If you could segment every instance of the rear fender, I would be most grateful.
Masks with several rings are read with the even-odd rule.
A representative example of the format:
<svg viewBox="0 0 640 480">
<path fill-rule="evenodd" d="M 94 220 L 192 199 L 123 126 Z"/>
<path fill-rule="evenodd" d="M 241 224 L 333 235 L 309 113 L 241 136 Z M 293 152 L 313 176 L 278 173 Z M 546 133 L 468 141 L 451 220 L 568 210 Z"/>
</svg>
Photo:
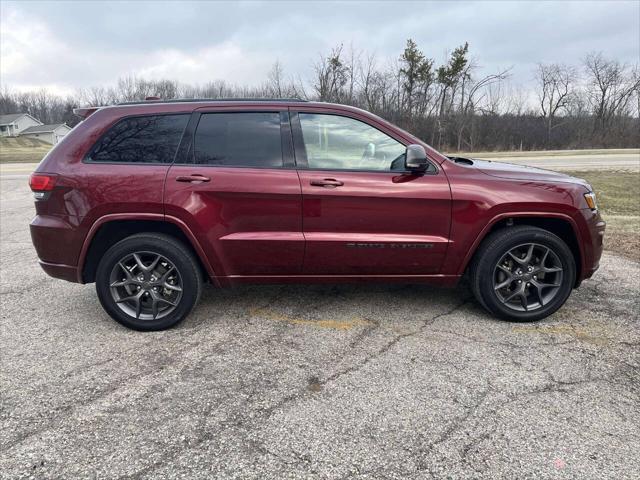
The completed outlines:
<svg viewBox="0 0 640 480">
<path fill-rule="evenodd" d="M 221 286 L 219 280 L 216 276 L 211 264 L 200 243 L 186 223 L 179 219 L 171 216 L 166 216 L 162 214 L 145 213 L 137 214 L 131 214 L 124 213 L 120 214 L 110 214 L 102 216 L 95 221 L 90 228 L 82 246 L 78 263 L 78 283 L 84 283 L 83 274 L 85 263 L 90 246 L 99 228 L 105 224 L 110 222 L 124 220 L 146 220 L 171 223 L 178 227 L 187 238 L 200 260 L 212 282 L 217 286 Z"/>
</svg>

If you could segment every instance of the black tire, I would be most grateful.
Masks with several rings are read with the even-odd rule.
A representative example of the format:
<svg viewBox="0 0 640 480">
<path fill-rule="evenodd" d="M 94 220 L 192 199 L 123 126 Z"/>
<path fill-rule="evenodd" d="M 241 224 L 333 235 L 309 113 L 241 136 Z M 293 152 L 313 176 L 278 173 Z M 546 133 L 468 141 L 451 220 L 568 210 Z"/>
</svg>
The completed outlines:
<svg viewBox="0 0 640 480">
<path fill-rule="evenodd" d="M 96 275 L 96 289 L 98 297 L 104 309 L 114 320 L 131 329 L 142 331 L 154 331 L 172 328 L 186 317 L 199 300 L 203 282 L 201 271 L 197 261 L 187 247 L 173 237 L 157 233 L 145 233 L 130 236 L 113 245 L 104 255 L 100 261 Z M 131 258 L 140 253 L 152 256 L 156 255 L 163 260 L 162 264 L 174 267 L 171 271 L 173 275 L 169 282 L 179 279 L 179 298 L 172 304 L 163 299 L 156 303 L 165 307 L 165 312 L 158 316 L 158 311 L 154 309 L 153 314 L 137 312 L 139 316 L 147 315 L 147 319 L 137 318 L 134 312 L 124 311 L 122 306 L 127 304 L 123 299 L 116 300 L 117 290 L 114 294 L 113 276 L 124 258 Z M 140 310 L 140 295 L 150 296 L 150 282 L 141 287 L 119 287 L 131 289 L 137 298 L 134 304 Z M 121 269 L 122 276 L 136 279 Z M 135 289 L 144 289 L 139 296 Z M 175 292 L 169 292 L 170 296 Z"/>
<path fill-rule="evenodd" d="M 484 240 L 478 249 L 470 266 L 469 277 L 472 291 L 480 304 L 493 315 L 510 321 L 525 322 L 540 320 L 554 313 L 565 303 L 572 291 L 576 278 L 576 268 L 573 254 L 564 241 L 552 233 L 540 228 L 529 226 L 514 226 L 495 231 Z M 496 280 L 496 276 L 505 264 L 501 263 L 507 258 L 518 270 L 521 264 L 511 261 L 516 258 L 508 253 L 521 248 L 525 252 L 531 244 L 539 252 L 549 250 L 555 262 L 560 263 L 555 267 L 546 270 L 560 270 L 546 275 L 558 275 L 549 288 L 544 284 L 548 291 L 552 289 L 553 296 L 547 301 L 543 298 L 544 289 L 529 289 L 529 280 L 533 284 L 541 283 L 545 280 L 531 281 L 531 273 L 525 272 L 512 275 L 502 273 L 505 283 L 511 281 L 507 287 L 507 295 L 500 294 L 505 290 L 496 289 L 503 283 Z M 516 298 L 509 303 L 505 303 L 505 299 L 511 298 L 509 294 L 521 288 L 525 290 L 525 284 L 527 289 L 523 297 L 517 296 L 522 307 L 517 306 Z M 533 306 L 528 305 L 527 298 L 536 300 Z M 542 267 L 545 267 L 545 260 L 542 260 Z M 524 311 L 518 310 L 523 307 Z"/>
</svg>

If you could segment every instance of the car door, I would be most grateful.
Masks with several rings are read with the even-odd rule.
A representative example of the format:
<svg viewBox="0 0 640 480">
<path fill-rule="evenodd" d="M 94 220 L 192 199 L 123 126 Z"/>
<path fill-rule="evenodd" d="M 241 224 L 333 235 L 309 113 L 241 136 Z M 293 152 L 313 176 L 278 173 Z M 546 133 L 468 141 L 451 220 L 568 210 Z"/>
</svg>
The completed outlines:
<svg viewBox="0 0 640 480">
<path fill-rule="evenodd" d="M 295 275 L 300 273 L 304 250 L 304 239 L 301 228 L 301 212 L 302 206 L 300 182 L 294 167 L 288 113 L 272 109 L 249 110 L 245 109 L 202 109 L 195 112 L 180 147 L 177 159 L 168 172 L 165 189 L 165 214 L 179 219 L 187 224 L 202 246 L 217 276 Z"/>
<path fill-rule="evenodd" d="M 426 173 L 418 174 L 404 170 L 405 145 L 400 138 L 382 124 L 367 118 L 339 111 L 300 109 L 291 115 L 296 158 L 303 193 L 303 230 L 306 241 L 306 251 L 303 266 L 304 275 L 426 275 L 438 273 L 447 249 L 451 214 L 451 193 L 445 174 L 432 161 Z"/>
</svg>

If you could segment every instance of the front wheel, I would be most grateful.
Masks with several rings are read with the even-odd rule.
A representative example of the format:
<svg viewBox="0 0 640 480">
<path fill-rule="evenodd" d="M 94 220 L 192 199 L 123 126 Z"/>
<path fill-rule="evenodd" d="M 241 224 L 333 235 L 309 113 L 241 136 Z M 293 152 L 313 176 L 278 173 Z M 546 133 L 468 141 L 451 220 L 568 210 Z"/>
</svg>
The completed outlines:
<svg viewBox="0 0 640 480">
<path fill-rule="evenodd" d="M 167 329 L 177 324 L 187 316 L 199 299 L 202 282 L 201 274 L 195 259 L 191 253 L 182 243 L 167 235 L 151 233 L 130 236 L 112 246 L 101 259 L 96 273 L 96 289 L 100 302 L 109 315 L 120 323 L 132 329 L 146 331 Z"/>
<path fill-rule="evenodd" d="M 550 232 L 536 227 L 518 226 L 499 230 L 491 234 L 481 245 L 472 263 L 470 273 L 473 292 L 479 302 L 494 315 L 513 321 L 535 321 L 549 316 L 563 305 L 571 293 L 576 277 L 576 268 L 574 258 L 568 246 L 558 237 Z"/>
</svg>

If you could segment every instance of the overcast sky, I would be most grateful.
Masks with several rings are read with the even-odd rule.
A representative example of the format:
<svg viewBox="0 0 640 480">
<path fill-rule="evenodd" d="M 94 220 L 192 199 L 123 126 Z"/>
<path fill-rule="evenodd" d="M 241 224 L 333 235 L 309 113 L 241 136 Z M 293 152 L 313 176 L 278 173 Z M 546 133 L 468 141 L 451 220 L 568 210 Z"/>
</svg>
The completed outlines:
<svg viewBox="0 0 640 480">
<path fill-rule="evenodd" d="M 314 59 L 340 42 L 377 55 L 381 61 L 396 59 L 400 54 L 408 37 L 413 38 L 426 55 L 442 63 L 447 52 L 468 40 L 472 55 L 487 72 L 513 66 L 513 82 L 526 86 L 531 81 L 533 68 L 536 62 L 578 63 L 586 53 L 596 50 L 627 63 L 638 63 L 640 54 L 640 1 L 468 2 L 275 2 L 242 3 L 206 2 L 17 2 L 3 0 L 0 4 L 0 78 L 3 86 L 21 90 L 46 87 L 60 93 L 70 92 L 79 87 L 113 84 L 121 76 L 131 74 L 148 78 L 171 78 L 187 83 L 203 83 L 220 78 L 235 83 L 254 85 L 264 80 L 273 63 L 279 59 L 288 75 L 310 76 Z"/>
</svg>

